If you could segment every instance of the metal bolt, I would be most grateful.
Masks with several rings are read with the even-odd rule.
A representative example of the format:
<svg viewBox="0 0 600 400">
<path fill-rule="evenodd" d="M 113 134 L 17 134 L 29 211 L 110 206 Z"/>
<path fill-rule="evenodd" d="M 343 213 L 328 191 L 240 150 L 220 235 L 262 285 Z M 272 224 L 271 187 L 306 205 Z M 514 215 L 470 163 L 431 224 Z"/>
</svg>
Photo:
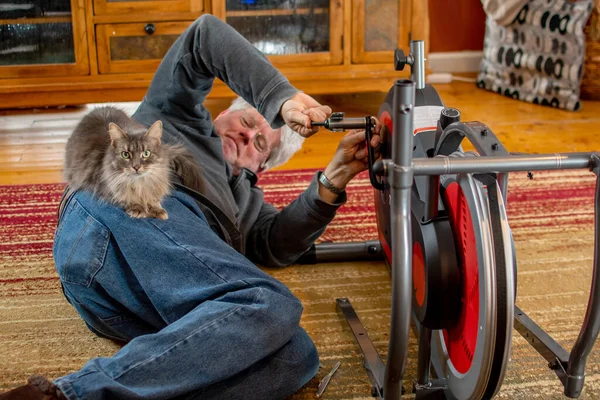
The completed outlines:
<svg viewBox="0 0 600 400">
<path fill-rule="evenodd" d="M 527 177 L 531 180 L 533 180 L 534 176 L 532 172 L 530 171 L 527 172 Z"/>
<path fill-rule="evenodd" d="M 498 150 L 499 145 L 497 144 L 499 143 L 493 143 L 491 147 L 494 151 Z"/>
<path fill-rule="evenodd" d="M 481 132 L 481 136 L 485 136 L 483 137 L 487 136 L 488 131 L 486 130 L 488 129 L 483 129 Z"/>
<path fill-rule="evenodd" d="M 408 114 L 412 109 L 412 104 L 402 104 L 399 106 L 401 114 Z"/>
</svg>

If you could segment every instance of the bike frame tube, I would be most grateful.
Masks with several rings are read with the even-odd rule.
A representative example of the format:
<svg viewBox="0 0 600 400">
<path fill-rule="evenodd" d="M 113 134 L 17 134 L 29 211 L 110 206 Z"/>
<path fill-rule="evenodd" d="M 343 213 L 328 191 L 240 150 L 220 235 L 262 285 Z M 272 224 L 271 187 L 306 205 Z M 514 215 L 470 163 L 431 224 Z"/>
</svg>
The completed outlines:
<svg viewBox="0 0 600 400">
<path fill-rule="evenodd" d="M 412 169 L 413 127 L 413 107 L 415 95 L 415 83 L 409 80 L 397 80 L 394 85 L 392 102 L 394 122 L 393 129 L 393 134 L 395 138 L 392 150 L 393 167 L 389 172 L 389 180 L 391 196 L 391 224 L 393 241 L 392 246 L 392 283 L 390 340 L 388 346 L 388 352 L 384 384 L 384 398 L 389 399 L 400 399 L 402 394 L 402 382 L 408 351 L 412 305 L 412 235 L 410 214 L 411 210 L 411 191 L 413 179 Z"/>
<path fill-rule="evenodd" d="M 427 198 L 426 207 L 424 211 L 423 222 L 427 222 L 430 221 L 438 216 L 438 211 L 439 205 L 438 201 L 439 197 L 440 175 L 433 175 L 428 178 L 427 193 Z"/>
<path fill-rule="evenodd" d="M 558 153 L 557 154 L 527 155 L 493 156 L 462 158 L 449 157 L 423 158 L 412 159 L 414 175 L 436 175 L 470 173 L 491 173 L 542 170 L 585 169 L 590 169 L 593 165 L 592 157 L 597 156 L 593 153 Z"/>
<path fill-rule="evenodd" d="M 578 337 L 570 353 L 568 367 L 566 373 L 566 380 L 564 394 L 569 397 L 578 397 L 583 388 L 586 362 L 589 355 L 600 332 L 600 252 L 599 248 L 600 244 L 600 217 L 598 214 L 600 210 L 600 159 L 596 154 L 592 158 L 593 166 L 592 170 L 596 175 L 595 210 L 595 231 L 594 266 L 589 300 L 585 317 Z"/>
<path fill-rule="evenodd" d="M 412 56 L 413 60 L 411 67 L 411 79 L 415 84 L 417 89 L 421 89 L 425 88 L 425 59 L 424 40 L 415 40 L 410 42 L 410 52 Z"/>
</svg>

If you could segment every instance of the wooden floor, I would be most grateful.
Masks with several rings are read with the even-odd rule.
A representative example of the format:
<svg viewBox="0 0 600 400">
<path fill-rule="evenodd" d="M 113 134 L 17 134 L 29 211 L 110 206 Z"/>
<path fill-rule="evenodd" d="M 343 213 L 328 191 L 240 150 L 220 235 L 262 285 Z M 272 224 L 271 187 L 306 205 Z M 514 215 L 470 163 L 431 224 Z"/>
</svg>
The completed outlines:
<svg viewBox="0 0 600 400">
<path fill-rule="evenodd" d="M 600 101 L 583 101 L 582 111 L 570 112 L 521 102 L 476 88 L 473 83 L 454 82 L 435 86 L 446 106 L 458 108 L 461 112 L 463 121 L 480 121 L 488 125 L 499 137 L 506 148 L 512 152 L 547 153 L 589 151 L 600 151 Z M 49 110 L 0 110 L 0 184 L 53 183 L 62 181 L 62 170 L 65 143 L 74 125 L 89 108 L 81 107 Z M 321 168 L 326 166 L 343 134 L 323 131 L 304 142 L 305 147 L 280 169 Z M 367 94 L 317 97 L 322 103 L 330 105 L 334 111 L 344 111 L 353 116 L 376 115 L 386 93 L 369 93 Z M 215 116 L 230 103 L 223 100 L 209 100 L 208 107 Z M 125 109 L 135 110 L 136 104 L 124 104 Z"/>
</svg>

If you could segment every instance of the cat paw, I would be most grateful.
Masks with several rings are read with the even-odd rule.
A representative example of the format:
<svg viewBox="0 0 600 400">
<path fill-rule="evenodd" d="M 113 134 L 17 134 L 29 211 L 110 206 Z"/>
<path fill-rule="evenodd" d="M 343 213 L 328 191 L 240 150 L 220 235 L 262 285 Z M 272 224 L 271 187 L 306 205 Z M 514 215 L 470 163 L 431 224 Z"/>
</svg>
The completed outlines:
<svg viewBox="0 0 600 400">
<path fill-rule="evenodd" d="M 129 215 L 133 218 L 147 218 L 148 216 L 148 215 L 145 211 L 138 209 L 131 209 L 126 211 L 128 215 Z"/>
<path fill-rule="evenodd" d="M 168 213 L 161 207 L 151 207 L 148 213 L 148 217 L 151 218 L 155 218 L 164 220 L 168 219 Z"/>
<path fill-rule="evenodd" d="M 168 219 L 168 213 L 163 209 L 159 210 L 157 210 L 154 215 L 154 218 L 165 220 Z"/>
</svg>

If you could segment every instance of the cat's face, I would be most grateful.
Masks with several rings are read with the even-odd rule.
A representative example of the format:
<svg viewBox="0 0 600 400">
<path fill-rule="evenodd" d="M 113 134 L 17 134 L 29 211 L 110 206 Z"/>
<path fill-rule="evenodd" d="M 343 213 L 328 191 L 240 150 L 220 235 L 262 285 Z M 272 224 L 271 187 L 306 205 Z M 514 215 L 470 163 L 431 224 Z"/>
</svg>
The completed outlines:
<svg viewBox="0 0 600 400">
<path fill-rule="evenodd" d="M 113 123 L 109 123 L 109 133 L 111 140 L 110 154 L 112 155 L 111 166 L 116 170 L 114 171 L 135 177 L 140 177 L 158 167 L 162 167 L 161 160 L 161 147 L 162 125 L 161 121 L 156 121 L 147 132 L 129 132 L 125 133 L 119 126 Z"/>
</svg>

